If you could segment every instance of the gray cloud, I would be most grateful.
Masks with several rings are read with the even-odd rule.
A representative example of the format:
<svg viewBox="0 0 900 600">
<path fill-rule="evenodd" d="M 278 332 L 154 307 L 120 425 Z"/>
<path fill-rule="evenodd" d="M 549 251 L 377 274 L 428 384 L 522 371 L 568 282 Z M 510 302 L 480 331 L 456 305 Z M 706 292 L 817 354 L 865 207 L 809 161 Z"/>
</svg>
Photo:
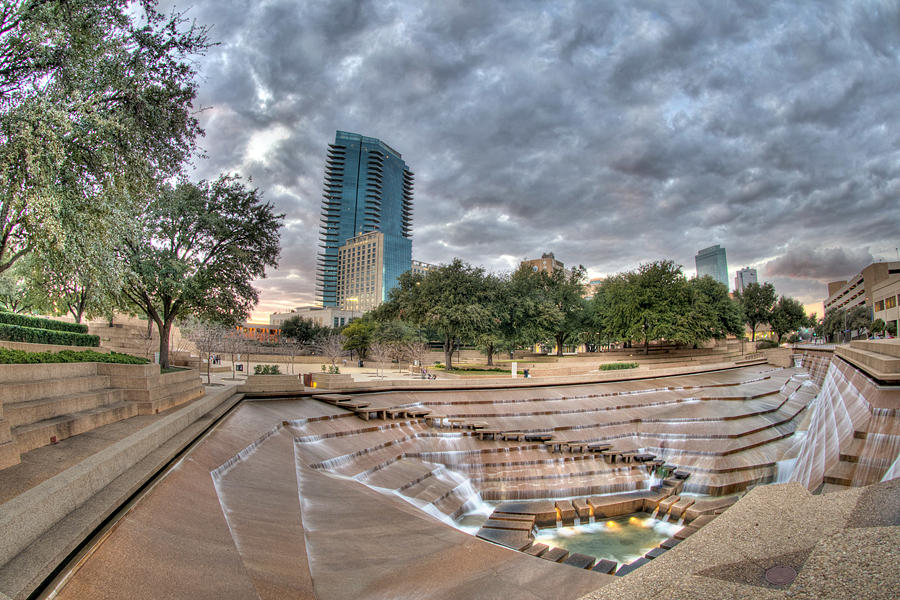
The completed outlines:
<svg viewBox="0 0 900 600">
<path fill-rule="evenodd" d="M 200 95 L 207 135 L 201 142 L 209 158 L 197 161 L 194 176 L 212 177 L 224 170 L 250 175 L 293 224 L 283 233 L 282 265 L 261 283 L 263 311 L 312 299 L 325 148 L 339 128 L 378 137 L 400 151 L 416 175 L 414 256 L 433 263 L 459 257 L 494 270 L 549 250 L 569 264 L 582 263 L 596 274 L 616 272 L 649 260 L 671 257 L 692 273 L 695 250 L 717 243 L 726 247 L 731 271 L 748 264 L 806 303 L 823 298 L 822 280 L 847 277 L 873 259 L 893 257 L 900 228 L 900 136 L 895 123 L 900 97 L 897 33 L 900 29 L 900 4 L 895 0 L 864 2 L 731 1 L 596 3 L 470 3 L 391 1 L 368 2 L 271 0 L 265 3 L 197 2 L 187 14 L 213 26 L 212 37 L 221 43 L 198 63 L 204 77 Z"/>
</svg>

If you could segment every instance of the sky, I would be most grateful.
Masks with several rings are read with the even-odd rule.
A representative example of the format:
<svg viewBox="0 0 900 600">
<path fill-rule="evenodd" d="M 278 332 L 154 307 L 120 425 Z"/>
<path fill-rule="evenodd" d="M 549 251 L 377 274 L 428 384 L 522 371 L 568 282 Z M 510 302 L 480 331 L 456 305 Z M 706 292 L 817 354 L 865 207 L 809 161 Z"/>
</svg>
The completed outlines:
<svg viewBox="0 0 900 600">
<path fill-rule="evenodd" d="M 252 320 L 267 320 L 266 314 L 313 303 L 325 152 L 337 129 L 379 138 L 400 152 L 415 176 L 413 259 L 443 264 L 457 257 L 495 272 L 513 270 L 521 260 L 551 252 L 568 266 L 583 264 L 591 277 L 603 277 L 658 259 L 673 259 L 692 277 L 696 251 L 717 243 L 726 248 L 730 279 L 740 267 L 751 266 L 779 292 L 811 306 L 825 298 L 827 282 L 850 277 L 871 262 L 900 258 L 900 1 L 768 1 L 490 2 L 234 0 L 164 0 L 161 4 L 211 27 L 210 39 L 218 44 L 197 60 L 204 154 L 187 171 L 195 181 L 228 172 L 248 177 L 285 216 L 280 264 L 257 283 L 261 298 Z"/>
</svg>

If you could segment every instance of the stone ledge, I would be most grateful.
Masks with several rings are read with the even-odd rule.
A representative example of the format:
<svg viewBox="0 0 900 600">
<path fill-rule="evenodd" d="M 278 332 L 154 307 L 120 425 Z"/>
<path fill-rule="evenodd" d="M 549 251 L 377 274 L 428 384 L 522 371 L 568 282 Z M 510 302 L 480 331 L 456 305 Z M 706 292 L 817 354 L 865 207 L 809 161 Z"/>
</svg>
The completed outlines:
<svg viewBox="0 0 900 600">
<path fill-rule="evenodd" d="M 227 389 L 217 394 L 210 394 L 151 425 L 108 447 L 75 466 L 64 471 L 25 492 L 0 506 L 0 565 L 6 564 L 31 543 L 120 475 L 197 419 L 234 395 L 234 389 Z"/>
</svg>

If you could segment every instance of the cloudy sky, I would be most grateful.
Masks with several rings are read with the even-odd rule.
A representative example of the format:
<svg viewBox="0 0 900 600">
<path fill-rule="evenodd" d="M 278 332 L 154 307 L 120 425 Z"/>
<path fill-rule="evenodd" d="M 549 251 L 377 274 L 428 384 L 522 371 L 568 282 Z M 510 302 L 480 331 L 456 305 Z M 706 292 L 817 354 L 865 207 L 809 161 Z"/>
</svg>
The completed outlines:
<svg viewBox="0 0 900 600">
<path fill-rule="evenodd" d="M 224 171 L 248 175 L 287 216 L 280 267 L 258 283 L 262 298 L 254 317 L 312 302 L 325 151 L 337 128 L 380 138 L 400 152 L 416 176 L 413 258 L 438 264 L 458 257 L 495 271 L 512 270 L 520 260 L 551 251 L 567 265 L 583 263 L 591 276 L 603 276 L 661 258 L 674 259 L 692 276 L 696 250 L 716 243 L 726 247 L 730 272 L 751 265 L 780 292 L 811 304 L 824 298 L 826 281 L 846 278 L 874 260 L 897 260 L 900 222 L 900 1 L 771 2 L 750 0 L 589 2 L 303 1 L 179 0 L 165 3 L 212 27 L 211 38 L 220 44 L 198 61 L 206 136 L 200 143 L 208 157 L 194 163 L 191 178 L 211 178 Z"/>
</svg>

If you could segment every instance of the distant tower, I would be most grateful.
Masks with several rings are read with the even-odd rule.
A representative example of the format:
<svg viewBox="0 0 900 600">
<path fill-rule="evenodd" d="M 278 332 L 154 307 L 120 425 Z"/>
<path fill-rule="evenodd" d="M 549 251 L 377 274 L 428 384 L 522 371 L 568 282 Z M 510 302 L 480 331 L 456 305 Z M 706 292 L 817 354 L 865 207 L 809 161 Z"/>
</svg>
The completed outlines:
<svg viewBox="0 0 900 600">
<path fill-rule="evenodd" d="M 551 275 L 554 271 L 564 269 L 564 264 L 560 261 L 556 260 L 554 255 L 551 251 L 550 253 L 543 253 L 540 259 L 525 260 L 521 262 L 520 266 L 528 265 L 535 272 L 544 272 Z"/>
<path fill-rule="evenodd" d="M 698 278 L 708 275 L 728 287 L 728 273 L 725 248 L 715 245 L 698 251 L 695 257 L 695 263 Z"/>
<path fill-rule="evenodd" d="M 396 286 L 398 277 L 411 268 L 412 244 L 411 235 L 414 176 L 399 153 L 380 140 L 337 130 L 334 143 L 329 145 L 326 163 L 317 272 L 317 300 L 323 306 L 345 306 L 350 300 L 339 296 L 339 281 L 343 281 L 349 293 L 349 279 L 354 280 L 354 289 L 361 289 L 359 276 L 366 276 L 371 283 L 361 287 L 366 293 L 372 292 L 377 296 L 369 301 L 377 305 L 387 299 L 388 292 Z M 380 232 L 376 257 L 373 247 L 362 248 L 357 237 L 370 232 Z M 360 268 L 372 266 L 369 262 L 377 259 L 381 262 L 376 269 Z M 377 274 L 379 281 L 370 281 Z M 341 252 L 352 238 L 353 242 Z"/>
<path fill-rule="evenodd" d="M 736 272 L 734 283 L 734 292 L 742 292 L 749 284 L 758 282 L 756 269 L 745 267 Z"/>
</svg>

